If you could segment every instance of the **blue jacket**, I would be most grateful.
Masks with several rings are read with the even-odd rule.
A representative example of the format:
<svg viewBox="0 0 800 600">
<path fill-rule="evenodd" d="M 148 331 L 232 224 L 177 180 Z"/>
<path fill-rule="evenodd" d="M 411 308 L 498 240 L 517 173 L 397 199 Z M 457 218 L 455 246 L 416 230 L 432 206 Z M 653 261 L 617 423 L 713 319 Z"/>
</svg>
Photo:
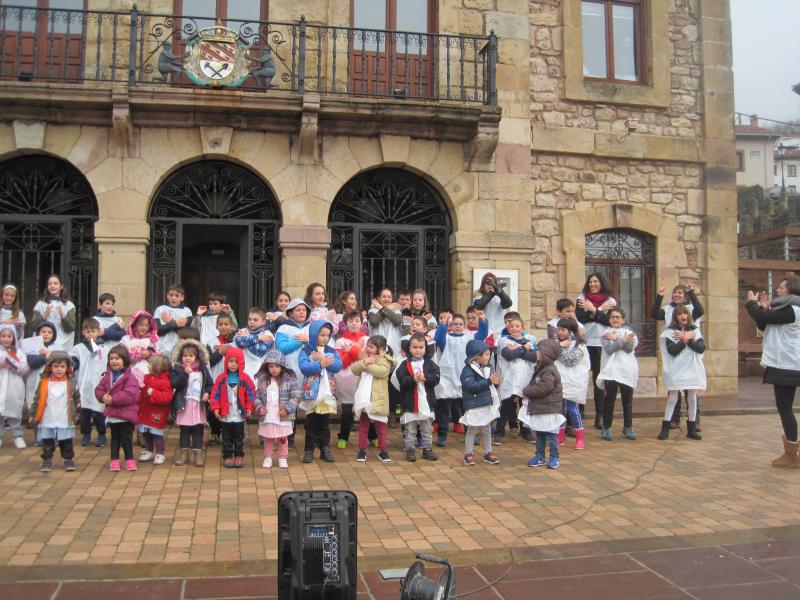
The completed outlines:
<svg viewBox="0 0 800 600">
<path fill-rule="evenodd" d="M 465 412 L 471 409 L 489 405 L 493 402 L 490 390 L 491 383 L 490 379 L 480 376 L 468 362 L 462 370 L 460 378 L 462 389 L 463 408 Z"/>
<path fill-rule="evenodd" d="M 270 350 L 272 349 L 272 343 L 265 341 L 258 340 L 258 335 L 265 331 L 268 331 L 268 327 L 264 326 L 254 330 L 247 329 L 249 335 L 245 336 L 235 337 L 234 342 L 237 347 L 244 349 L 248 349 L 257 356 L 262 357 Z"/>
<path fill-rule="evenodd" d="M 322 367 L 320 361 L 311 359 L 311 354 L 317 350 L 317 340 L 321 329 L 326 326 L 331 332 L 330 342 L 333 336 L 333 327 L 330 322 L 323 320 L 312 321 L 309 330 L 309 343 L 302 348 L 299 354 L 298 361 L 301 372 L 305 377 L 303 385 L 303 400 L 313 400 L 317 398 Z M 333 347 L 326 345 L 324 349 L 325 356 L 333 356 L 334 362 L 326 368 L 332 389 L 334 389 L 333 375 L 340 371 L 343 366 L 340 356 Z"/>
</svg>

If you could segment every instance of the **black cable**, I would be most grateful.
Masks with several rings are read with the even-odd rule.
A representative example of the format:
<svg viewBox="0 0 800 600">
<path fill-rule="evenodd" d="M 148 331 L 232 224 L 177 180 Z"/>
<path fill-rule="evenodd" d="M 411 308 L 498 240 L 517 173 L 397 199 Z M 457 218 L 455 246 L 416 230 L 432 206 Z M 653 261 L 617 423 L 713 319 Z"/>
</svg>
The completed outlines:
<svg viewBox="0 0 800 600">
<path fill-rule="evenodd" d="M 642 478 L 654 472 L 659 463 L 670 453 L 683 433 L 683 429 L 677 429 L 675 437 L 665 450 L 661 452 L 652 463 L 651 467 L 637 476 L 633 484 L 627 488 L 606 494 L 594 499 L 579 515 L 560 523 L 548 526 L 540 530 L 528 533 L 519 534 L 513 541 L 510 548 L 511 561 L 505 571 L 497 577 L 480 587 L 464 593 L 457 594 L 455 598 L 464 598 L 493 587 L 507 577 L 515 565 L 520 563 L 515 556 L 515 550 L 519 542 L 531 536 L 537 536 L 563 526 L 570 525 L 584 518 L 591 512 L 595 505 L 604 500 L 627 493 L 636 489 L 640 484 Z"/>
</svg>

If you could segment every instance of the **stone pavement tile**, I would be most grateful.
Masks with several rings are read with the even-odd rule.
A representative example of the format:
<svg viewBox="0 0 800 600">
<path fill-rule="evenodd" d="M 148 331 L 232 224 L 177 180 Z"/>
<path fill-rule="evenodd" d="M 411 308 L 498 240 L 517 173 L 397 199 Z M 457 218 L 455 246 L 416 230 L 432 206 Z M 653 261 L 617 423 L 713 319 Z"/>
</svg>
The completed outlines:
<svg viewBox="0 0 800 600">
<path fill-rule="evenodd" d="M 794 556 L 800 556 L 800 540 L 780 540 L 778 541 L 757 542 L 746 544 L 741 544 L 725 545 L 726 550 L 744 558 L 757 561 L 775 558 L 784 558 Z"/>
<path fill-rule="evenodd" d="M 181 596 L 182 581 L 178 580 L 129 580 L 127 581 L 101 582 L 68 582 L 64 583 L 53 600 L 85 600 L 89 598 L 125 597 L 132 598 L 147 598 L 147 600 L 179 600 Z"/>
<path fill-rule="evenodd" d="M 748 584 L 742 584 L 730 586 L 722 586 L 703 588 L 692 588 L 691 595 L 699 600 L 796 600 L 800 595 L 800 588 L 788 582 L 779 581 L 777 582 L 763 582 Z"/>
<path fill-rule="evenodd" d="M 30 583 L 4 583 L 0 584 L 0 597 L 8 600 L 15 599 L 36 600 L 51 600 L 59 585 L 57 582 L 34 582 Z"/>
<path fill-rule="evenodd" d="M 785 579 L 794 584 L 800 586 L 800 558 L 796 557 L 789 557 L 791 558 L 759 561 L 757 564 L 768 571 Z"/>
<path fill-rule="evenodd" d="M 547 598 L 558 598 L 558 600 L 585 600 L 589 598 L 612 598 L 616 600 L 673 600 L 688 599 L 692 597 L 655 574 L 645 571 L 628 573 L 564 577 L 537 580 L 534 587 L 536 597 Z M 512 582 L 501 582 L 495 587 L 505 600 L 531 600 L 533 588 Z"/>
<path fill-rule="evenodd" d="M 592 556 L 576 558 L 542 560 L 515 564 L 502 580 L 504 582 L 584 575 L 645 571 L 645 567 L 625 555 Z M 507 569 L 509 565 L 482 565 L 476 567 L 477 571 L 488 580 L 493 580 L 503 574 Z"/>
<path fill-rule="evenodd" d="M 635 553 L 631 556 L 659 575 L 685 589 L 743 583 L 750 583 L 772 581 L 779 579 L 776 574 L 737 556 L 719 547 L 705 547 Z"/>
<path fill-rule="evenodd" d="M 185 590 L 183 598 L 187 600 L 201 599 L 234 598 L 248 598 L 277 597 L 277 578 L 273 576 L 255 576 L 253 577 L 238 577 L 207 579 L 188 579 L 185 583 Z"/>
</svg>

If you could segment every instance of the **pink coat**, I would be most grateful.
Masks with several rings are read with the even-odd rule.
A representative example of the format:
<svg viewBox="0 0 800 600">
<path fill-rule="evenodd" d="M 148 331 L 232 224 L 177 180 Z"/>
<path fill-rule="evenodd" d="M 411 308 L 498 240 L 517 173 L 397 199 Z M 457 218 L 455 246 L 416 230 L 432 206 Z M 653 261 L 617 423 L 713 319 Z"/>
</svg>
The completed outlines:
<svg viewBox="0 0 800 600">
<path fill-rule="evenodd" d="M 117 380 L 112 384 L 112 371 L 107 371 L 102 374 L 100 381 L 95 390 L 95 397 L 101 402 L 104 395 L 108 392 L 112 398 L 111 404 L 107 405 L 104 411 L 105 416 L 124 420 L 134 424 L 138 422 L 140 388 L 137 380 L 130 368 L 126 368 Z"/>
</svg>

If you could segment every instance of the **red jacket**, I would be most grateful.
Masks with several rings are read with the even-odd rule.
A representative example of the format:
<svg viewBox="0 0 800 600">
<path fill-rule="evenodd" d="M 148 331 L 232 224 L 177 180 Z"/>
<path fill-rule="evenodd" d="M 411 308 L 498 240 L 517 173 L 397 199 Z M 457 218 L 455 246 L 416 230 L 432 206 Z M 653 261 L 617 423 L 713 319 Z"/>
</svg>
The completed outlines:
<svg viewBox="0 0 800 600">
<path fill-rule="evenodd" d="M 226 417 L 230 410 L 227 387 L 228 374 L 227 367 L 227 361 L 231 358 L 237 358 L 239 380 L 238 391 L 239 408 L 243 417 L 252 412 L 254 407 L 253 403 L 255 398 L 255 386 L 252 380 L 244 371 L 245 362 L 243 350 L 236 347 L 230 347 L 224 357 L 226 368 L 216 379 L 210 395 L 210 411 L 219 411 L 222 417 Z"/>
<path fill-rule="evenodd" d="M 343 369 L 347 369 L 354 362 L 359 360 L 362 350 L 361 344 L 358 342 L 366 335 L 360 330 L 354 333 L 346 330 L 344 333 L 339 336 L 339 339 L 346 339 L 351 341 L 352 345 L 349 351 L 345 351 L 342 349 L 336 349 L 343 363 Z"/>
<path fill-rule="evenodd" d="M 173 396 L 173 391 L 170 381 L 170 375 L 169 370 L 157 375 L 144 375 L 144 384 L 141 390 L 139 405 L 139 424 L 159 429 L 166 428 Z M 152 393 L 147 392 L 152 389 Z"/>
</svg>

